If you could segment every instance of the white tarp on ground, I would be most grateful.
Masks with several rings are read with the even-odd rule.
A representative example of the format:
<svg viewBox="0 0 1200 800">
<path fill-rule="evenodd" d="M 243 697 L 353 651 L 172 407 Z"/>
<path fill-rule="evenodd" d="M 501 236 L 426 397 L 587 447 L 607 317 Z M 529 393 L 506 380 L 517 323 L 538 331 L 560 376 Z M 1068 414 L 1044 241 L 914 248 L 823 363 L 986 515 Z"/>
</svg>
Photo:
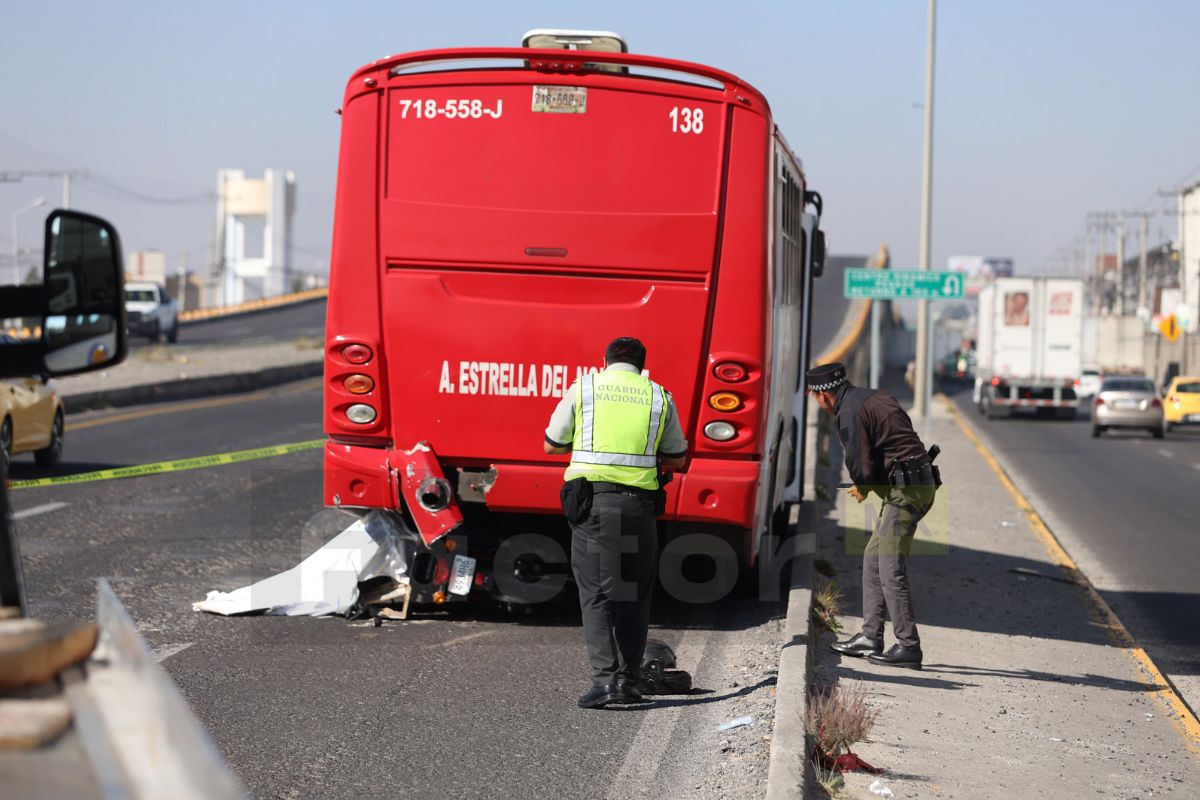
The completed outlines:
<svg viewBox="0 0 1200 800">
<path fill-rule="evenodd" d="M 293 616 L 316 616 L 345 613 L 358 600 L 358 583 L 379 576 L 387 576 L 401 583 L 407 583 L 405 551 L 415 536 L 387 512 L 371 511 L 346 529 L 294 568 L 230 592 L 210 591 L 204 600 L 192 604 L 194 610 L 224 615 L 259 613 Z"/>
</svg>

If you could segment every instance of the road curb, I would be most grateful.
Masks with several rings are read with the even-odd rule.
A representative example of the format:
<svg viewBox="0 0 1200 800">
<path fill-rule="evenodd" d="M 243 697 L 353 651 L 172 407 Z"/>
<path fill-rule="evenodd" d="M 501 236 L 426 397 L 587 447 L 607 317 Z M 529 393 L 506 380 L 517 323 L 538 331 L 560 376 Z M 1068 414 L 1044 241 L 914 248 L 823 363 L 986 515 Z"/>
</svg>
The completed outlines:
<svg viewBox="0 0 1200 800">
<path fill-rule="evenodd" d="M 771 745 L 766 796 L 770 800 L 791 800 L 808 797 L 808 788 L 813 782 L 813 767 L 809 758 L 805 722 L 814 661 L 811 644 L 815 641 L 812 616 L 813 559 L 819 525 L 817 487 L 818 459 L 824 434 L 817 405 L 809 405 L 806 434 L 811 445 L 806 451 L 804 501 L 801 505 L 792 535 L 797 544 L 791 563 L 788 600 L 777 677 L 774 728 Z"/>
<path fill-rule="evenodd" d="M 77 393 L 63 396 L 64 405 L 68 414 L 84 411 L 153 403 L 178 401 L 218 395 L 253 391 L 316 376 L 323 374 L 324 363 L 320 360 L 270 368 L 253 372 L 230 373 Z"/>
<path fill-rule="evenodd" d="M 808 754 L 805 720 L 807 713 L 808 688 L 812 679 L 813 658 L 811 644 L 814 640 L 811 620 L 812 586 L 812 564 L 811 554 L 792 560 L 790 588 L 777 676 L 774 730 L 771 745 L 766 796 L 767 800 L 790 800 L 806 797 L 813 769 Z M 808 503 L 802 509 L 797 526 L 796 536 L 815 529 L 815 503 Z"/>
</svg>

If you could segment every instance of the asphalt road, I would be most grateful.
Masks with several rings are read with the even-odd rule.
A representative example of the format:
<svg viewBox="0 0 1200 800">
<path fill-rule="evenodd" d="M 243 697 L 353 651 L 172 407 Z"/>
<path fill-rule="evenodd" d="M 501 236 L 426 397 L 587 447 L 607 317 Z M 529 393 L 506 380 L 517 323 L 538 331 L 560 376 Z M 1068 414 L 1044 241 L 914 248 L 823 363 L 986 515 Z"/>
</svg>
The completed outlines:
<svg viewBox="0 0 1200 800">
<path fill-rule="evenodd" d="M 319 338 L 324 336 L 326 302 L 323 298 L 269 310 L 227 317 L 181 324 L 176 348 L 186 348 L 193 345 L 236 344 L 258 343 L 293 340 L 302 337 L 314 337 Z M 153 346 L 147 339 L 133 337 L 130 344 L 135 348 Z"/>
<path fill-rule="evenodd" d="M 783 603 L 750 599 L 696 606 L 658 596 L 650 634 L 671 643 L 696 679 L 696 694 L 658 700 L 640 711 L 582 713 L 574 703 L 589 684 L 577 606 L 569 586 L 559 600 L 517 615 L 475 606 L 420 614 L 407 622 L 381 626 L 327 619 L 210 616 L 190 610 L 211 589 L 230 590 L 291 567 L 353 521 L 348 515 L 321 507 L 321 451 L 311 451 L 248 463 L 123 480 L 21 489 L 12 494 L 32 611 L 41 617 L 86 617 L 92 615 L 95 577 L 108 577 L 146 639 L 246 786 L 257 797 L 439 796 L 562 797 L 734 797 L 763 795 L 772 711 Z M 317 439 L 322 436 L 319 380 L 251 394 L 70 417 L 63 464 L 55 472 L 80 472 Z M 192 325 L 181 328 L 180 347 L 322 335 L 324 302 Z M 819 350 L 833 338 L 845 310 L 839 273 L 819 287 L 813 345 Z M 28 456 L 16 458 L 12 479 L 45 477 Z M 717 735 L 716 725 L 744 715 L 756 723 Z"/>
<path fill-rule="evenodd" d="M 656 702 L 644 714 L 627 711 L 582 713 L 574 703 L 587 686 L 585 653 L 572 596 L 517 616 L 475 608 L 430 614 L 381 627 L 335 619 L 219 617 L 193 612 L 190 605 L 214 588 L 228 590 L 291 567 L 352 521 L 348 515 L 320 508 L 321 453 L 312 451 L 250 463 L 123 480 L 21 489 L 12 494 L 32 611 L 43 618 L 91 616 L 94 578 L 107 575 L 146 639 L 245 784 L 258 797 L 444 796 L 559 797 L 632 796 L 635 787 L 665 796 L 761 795 L 761 786 L 743 784 L 751 762 L 765 779 L 766 731 L 753 725 L 718 737 L 716 724 L 747 714 L 760 719 L 772 709 L 781 604 L 750 601 L 696 607 L 659 598 L 651 633 L 677 647 L 702 692 Z M 78 472 L 320 438 L 322 404 L 317 380 L 255 394 L 73 417 L 68 422 L 63 472 Z M 16 480 L 43 476 L 29 458 L 17 457 L 11 475 Z"/>
<path fill-rule="evenodd" d="M 1133 635 L 1182 692 L 1194 710 L 1200 710 L 1200 528 L 1200 428 L 1178 429 L 1159 441 L 1144 432 L 1112 432 L 1097 440 L 1090 437 L 1090 421 L 1086 415 L 1073 422 L 1026 418 L 987 420 L 973 409 L 969 389 L 954 396 L 956 404 L 1014 472 L 1015 480 Z"/>
</svg>

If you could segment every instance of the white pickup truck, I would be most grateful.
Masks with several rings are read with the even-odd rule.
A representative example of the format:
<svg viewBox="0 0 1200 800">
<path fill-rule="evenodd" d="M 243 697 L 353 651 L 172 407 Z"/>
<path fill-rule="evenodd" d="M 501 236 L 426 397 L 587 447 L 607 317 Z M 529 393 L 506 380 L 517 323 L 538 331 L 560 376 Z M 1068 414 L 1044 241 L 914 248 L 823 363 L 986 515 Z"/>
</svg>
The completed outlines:
<svg viewBox="0 0 1200 800">
<path fill-rule="evenodd" d="M 178 308 L 176 302 L 168 297 L 163 286 L 150 282 L 130 282 L 125 284 L 125 303 L 128 331 L 131 336 L 145 336 L 156 343 L 163 335 L 171 343 L 176 342 L 178 337 Z"/>
</svg>

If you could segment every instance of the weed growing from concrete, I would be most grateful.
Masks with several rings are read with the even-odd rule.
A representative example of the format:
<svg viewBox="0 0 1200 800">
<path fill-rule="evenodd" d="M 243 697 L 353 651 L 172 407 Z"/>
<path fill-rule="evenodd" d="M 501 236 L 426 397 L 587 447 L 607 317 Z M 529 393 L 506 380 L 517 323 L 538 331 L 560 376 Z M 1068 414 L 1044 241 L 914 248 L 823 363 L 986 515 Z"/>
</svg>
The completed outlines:
<svg viewBox="0 0 1200 800">
<path fill-rule="evenodd" d="M 815 767 L 815 779 L 820 788 L 831 798 L 835 800 L 841 800 L 851 797 L 846 788 L 844 779 L 838 768 L 834 766 L 826 769 L 818 764 Z"/>
<path fill-rule="evenodd" d="M 806 732 L 814 738 L 816 747 L 814 759 L 819 767 L 823 768 L 833 762 L 839 755 L 849 754 L 851 745 L 864 740 L 873 728 L 879 712 L 868 705 L 865 691 L 857 689 L 842 691 L 835 685 L 825 691 L 817 690 L 810 699 L 805 722 Z"/>
<path fill-rule="evenodd" d="M 843 629 L 837 618 L 840 612 L 843 594 L 833 580 L 826 580 L 814 592 L 812 602 L 812 612 L 813 620 L 835 634 L 841 633 Z"/>
</svg>

